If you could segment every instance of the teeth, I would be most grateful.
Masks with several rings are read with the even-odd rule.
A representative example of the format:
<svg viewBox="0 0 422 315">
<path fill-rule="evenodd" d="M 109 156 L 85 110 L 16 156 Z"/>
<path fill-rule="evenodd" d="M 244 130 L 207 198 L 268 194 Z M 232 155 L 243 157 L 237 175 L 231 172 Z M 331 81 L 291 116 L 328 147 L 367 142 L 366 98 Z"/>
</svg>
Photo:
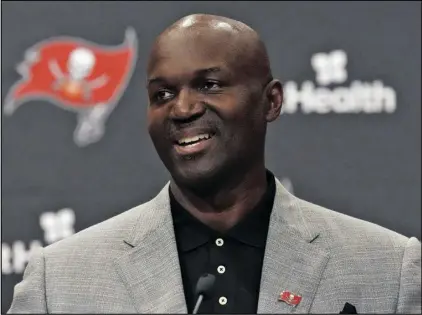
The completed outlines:
<svg viewBox="0 0 422 315">
<path fill-rule="evenodd" d="M 199 141 L 200 140 L 206 140 L 211 138 L 211 135 L 209 134 L 202 134 L 197 136 L 186 138 L 184 138 L 178 141 L 178 144 L 183 145 L 183 144 L 187 144 Z"/>
</svg>

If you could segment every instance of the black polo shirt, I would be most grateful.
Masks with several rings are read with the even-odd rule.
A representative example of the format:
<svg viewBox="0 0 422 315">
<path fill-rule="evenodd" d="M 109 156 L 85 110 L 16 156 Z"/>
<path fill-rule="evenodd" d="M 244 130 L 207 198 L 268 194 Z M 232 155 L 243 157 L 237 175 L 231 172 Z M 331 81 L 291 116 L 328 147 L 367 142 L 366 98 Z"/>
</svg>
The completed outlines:
<svg viewBox="0 0 422 315">
<path fill-rule="evenodd" d="M 256 208 L 226 233 L 222 234 L 211 229 L 195 218 L 177 203 L 170 190 L 170 199 L 175 233 L 188 312 L 192 313 L 197 300 L 195 293 L 196 284 L 200 276 L 205 273 L 214 274 L 216 278 L 213 297 L 203 301 L 198 313 L 240 313 L 247 314 L 256 313 L 258 301 L 262 267 L 267 236 L 270 217 L 275 195 L 275 182 L 273 174 L 267 171 L 267 190 Z"/>
</svg>

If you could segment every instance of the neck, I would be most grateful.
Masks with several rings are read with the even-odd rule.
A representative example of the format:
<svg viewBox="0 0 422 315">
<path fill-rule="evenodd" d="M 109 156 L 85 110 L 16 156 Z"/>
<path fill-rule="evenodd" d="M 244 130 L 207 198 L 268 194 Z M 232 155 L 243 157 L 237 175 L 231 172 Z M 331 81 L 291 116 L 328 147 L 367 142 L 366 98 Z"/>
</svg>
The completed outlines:
<svg viewBox="0 0 422 315">
<path fill-rule="evenodd" d="M 231 228 L 255 207 L 261 199 L 267 188 L 266 170 L 263 164 L 255 167 L 245 172 L 238 172 L 238 174 L 234 174 L 227 180 L 222 183 L 218 183 L 218 189 L 211 192 L 203 193 L 199 193 L 187 187 L 177 184 L 173 179 L 171 182 L 171 190 L 176 200 L 191 214 L 204 224 L 218 231 L 223 232 Z"/>
</svg>

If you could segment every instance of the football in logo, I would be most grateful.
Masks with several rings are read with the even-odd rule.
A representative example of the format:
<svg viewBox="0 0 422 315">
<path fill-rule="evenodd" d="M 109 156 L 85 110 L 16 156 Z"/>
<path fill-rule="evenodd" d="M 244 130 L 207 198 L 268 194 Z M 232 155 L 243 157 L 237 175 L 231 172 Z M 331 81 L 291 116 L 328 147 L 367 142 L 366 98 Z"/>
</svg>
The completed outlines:
<svg viewBox="0 0 422 315">
<path fill-rule="evenodd" d="M 74 140 L 77 145 L 83 147 L 100 140 L 104 133 L 106 120 L 119 101 L 128 84 L 136 65 L 137 53 L 137 37 L 133 28 L 127 28 L 124 42 L 116 46 L 108 46 L 100 45 L 75 37 L 57 37 L 48 39 L 38 43 L 26 51 L 24 61 L 17 66 L 17 72 L 23 77 L 8 90 L 3 109 L 5 115 L 11 115 L 23 104 L 33 100 L 43 100 L 48 101 L 64 109 L 76 112 L 78 116 L 78 122 L 74 134 Z"/>
</svg>

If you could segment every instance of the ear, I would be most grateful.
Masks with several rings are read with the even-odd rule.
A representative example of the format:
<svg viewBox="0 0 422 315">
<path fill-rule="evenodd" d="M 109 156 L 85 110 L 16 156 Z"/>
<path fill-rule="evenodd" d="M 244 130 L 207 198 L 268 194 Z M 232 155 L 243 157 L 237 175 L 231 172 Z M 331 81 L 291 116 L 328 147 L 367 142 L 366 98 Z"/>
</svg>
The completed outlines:
<svg viewBox="0 0 422 315">
<path fill-rule="evenodd" d="M 267 108 L 266 117 L 267 122 L 271 122 L 277 119 L 280 115 L 281 110 L 283 102 L 283 90 L 281 82 L 278 80 L 273 80 L 267 85 L 266 90 L 266 95 L 268 104 Z"/>
</svg>

